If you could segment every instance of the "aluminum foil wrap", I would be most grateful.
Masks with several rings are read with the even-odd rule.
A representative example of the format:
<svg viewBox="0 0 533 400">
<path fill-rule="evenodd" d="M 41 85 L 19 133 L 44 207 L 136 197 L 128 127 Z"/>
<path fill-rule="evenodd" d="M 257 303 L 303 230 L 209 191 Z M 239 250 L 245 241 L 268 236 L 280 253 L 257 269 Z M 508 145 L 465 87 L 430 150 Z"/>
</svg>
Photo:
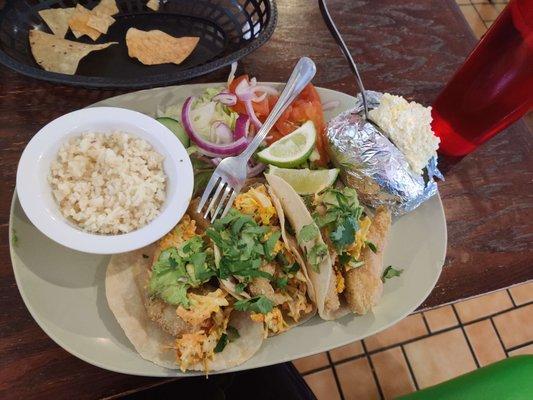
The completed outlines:
<svg viewBox="0 0 533 400">
<path fill-rule="evenodd" d="M 382 205 L 387 206 L 394 215 L 398 216 L 411 211 L 437 193 L 437 184 L 433 178 L 443 179 L 442 175 L 438 169 L 436 158 L 432 158 L 424 170 L 424 175 L 419 175 L 412 171 L 402 152 L 371 123 L 364 119 L 362 99 L 359 94 L 355 107 L 339 115 L 330 121 L 327 128 L 327 134 L 331 159 L 341 171 L 341 177 L 346 185 L 356 189 L 363 204 L 375 208 Z M 382 93 L 371 91 L 366 91 L 369 110 L 376 108 L 379 104 Z"/>
</svg>

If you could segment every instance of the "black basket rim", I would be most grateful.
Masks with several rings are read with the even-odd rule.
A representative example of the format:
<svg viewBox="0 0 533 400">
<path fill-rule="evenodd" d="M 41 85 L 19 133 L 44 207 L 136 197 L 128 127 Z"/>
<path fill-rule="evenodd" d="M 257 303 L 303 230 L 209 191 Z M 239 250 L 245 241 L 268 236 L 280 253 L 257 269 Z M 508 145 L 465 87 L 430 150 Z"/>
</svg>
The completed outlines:
<svg viewBox="0 0 533 400">
<path fill-rule="evenodd" d="M 0 63 L 10 69 L 23 75 L 39 80 L 79 87 L 105 89 L 143 89 L 161 86 L 166 86 L 186 81 L 209 73 L 231 64 L 256 50 L 268 41 L 274 32 L 277 22 L 278 15 L 277 11 L 276 0 L 264 0 L 268 3 L 270 12 L 267 17 L 267 24 L 259 36 L 253 39 L 245 46 L 222 58 L 217 58 L 204 64 L 184 70 L 178 71 L 172 74 L 161 74 L 148 77 L 121 80 L 117 78 L 95 77 L 63 74 L 47 71 L 15 60 L 9 56 L 2 50 L 0 50 Z"/>
</svg>

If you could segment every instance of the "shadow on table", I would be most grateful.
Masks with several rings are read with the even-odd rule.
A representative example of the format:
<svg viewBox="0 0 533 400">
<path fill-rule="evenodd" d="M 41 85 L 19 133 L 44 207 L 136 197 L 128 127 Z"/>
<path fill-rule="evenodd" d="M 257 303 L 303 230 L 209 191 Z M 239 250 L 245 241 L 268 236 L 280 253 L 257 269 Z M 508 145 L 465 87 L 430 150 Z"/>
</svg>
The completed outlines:
<svg viewBox="0 0 533 400">
<path fill-rule="evenodd" d="M 178 398 L 201 400 L 277 400 L 281 399 L 288 400 L 317 400 L 314 395 L 294 366 L 290 362 L 272 366 L 234 373 L 210 376 L 206 379 L 205 377 L 197 377 L 178 380 L 158 387 L 122 397 L 125 400 L 152 400 Z"/>
</svg>

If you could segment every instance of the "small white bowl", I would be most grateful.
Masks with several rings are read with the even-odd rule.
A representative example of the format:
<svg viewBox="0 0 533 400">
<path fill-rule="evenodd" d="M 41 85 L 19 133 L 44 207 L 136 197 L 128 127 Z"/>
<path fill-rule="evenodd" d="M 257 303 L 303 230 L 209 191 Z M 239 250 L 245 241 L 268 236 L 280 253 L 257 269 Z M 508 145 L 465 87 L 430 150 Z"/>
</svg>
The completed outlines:
<svg viewBox="0 0 533 400">
<path fill-rule="evenodd" d="M 192 165 L 186 149 L 171 131 L 154 119 L 138 112 L 125 109 L 109 107 L 95 107 L 72 112 L 56 119 L 44 127 L 34 136 L 25 149 L 19 162 L 16 181 L 18 197 L 23 208 L 30 221 L 45 235 L 62 245 L 82 252 L 100 254 L 114 254 L 138 249 L 154 242 L 170 231 L 183 216 L 191 200 L 194 179 Z M 147 225 L 129 233 L 114 235 L 102 235 L 86 232 L 62 216 L 48 181 L 51 161 L 57 156 L 60 146 L 73 136 L 78 136 L 85 132 L 110 133 L 117 130 L 145 139 L 158 152 L 164 156 L 164 170 L 167 177 L 166 198 L 159 215 Z"/>
</svg>

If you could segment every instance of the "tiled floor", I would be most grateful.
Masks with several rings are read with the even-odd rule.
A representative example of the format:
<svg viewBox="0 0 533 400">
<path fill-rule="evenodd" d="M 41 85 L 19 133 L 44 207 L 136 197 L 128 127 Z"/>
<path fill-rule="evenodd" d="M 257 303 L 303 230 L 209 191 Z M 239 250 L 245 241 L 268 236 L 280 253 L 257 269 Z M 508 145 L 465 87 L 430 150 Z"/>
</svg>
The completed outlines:
<svg viewBox="0 0 533 400">
<path fill-rule="evenodd" d="M 509 1 L 507 0 L 493 0 L 489 2 L 488 0 L 456 0 L 465 18 L 479 40 L 483 34 L 484 34 L 500 13 Z"/>
<path fill-rule="evenodd" d="M 296 361 L 294 363 L 319 400 L 358 399 L 388 399 L 436 384 L 510 356 L 522 354 L 533 354 L 533 281 L 517 286 L 430 310 L 413 314 L 387 330 L 365 339 L 331 351 Z"/>
</svg>

